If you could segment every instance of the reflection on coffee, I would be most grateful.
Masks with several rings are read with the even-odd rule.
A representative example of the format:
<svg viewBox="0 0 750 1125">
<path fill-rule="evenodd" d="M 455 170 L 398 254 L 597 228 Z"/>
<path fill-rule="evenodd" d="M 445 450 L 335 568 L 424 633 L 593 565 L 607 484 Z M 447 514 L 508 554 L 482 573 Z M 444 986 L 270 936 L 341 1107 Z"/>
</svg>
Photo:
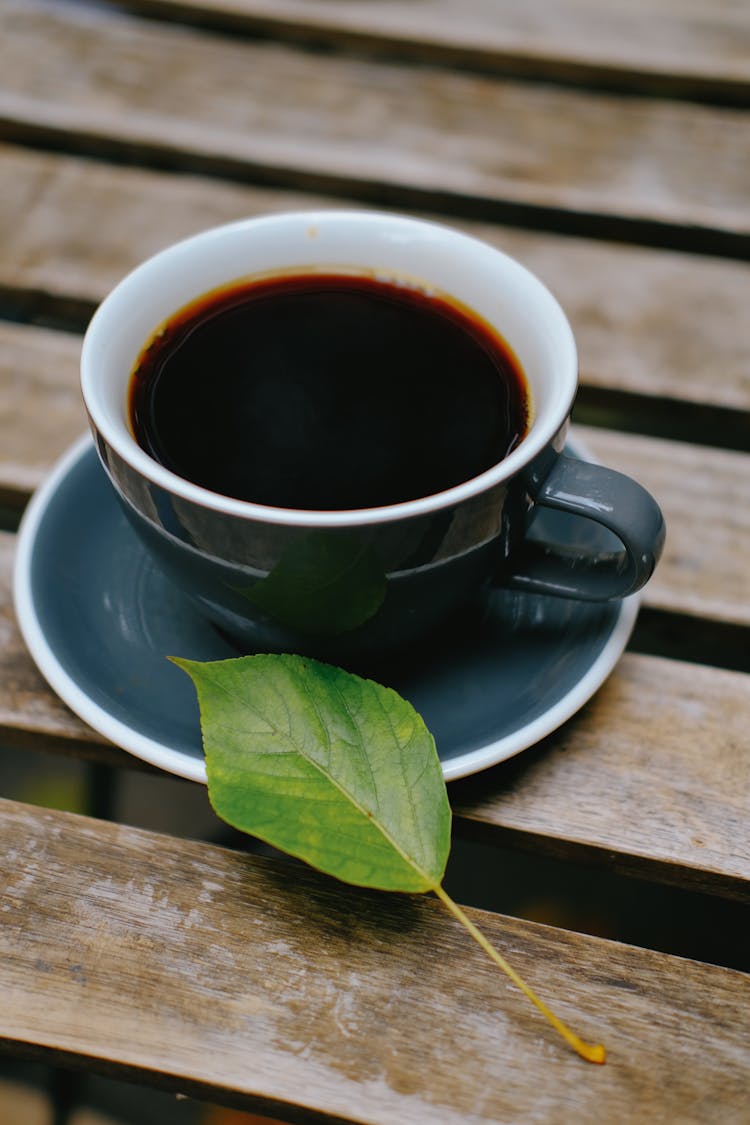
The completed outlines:
<svg viewBox="0 0 750 1125">
<path fill-rule="evenodd" d="M 131 423 L 137 442 L 160 463 L 180 476 L 217 493 L 270 506 L 304 509 L 341 510 L 390 505 L 439 492 L 472 478 L 504 458 L 524 438 L 528 423 L 528 391 L 519 364 L 506 344 L 484 321 L 452 302 L 411 287 L 358 275 L 309 273 L 234 284 L 200 298 L 168 320 L 145 347 L 134 370 L 130 391 Z"/>
</svg>

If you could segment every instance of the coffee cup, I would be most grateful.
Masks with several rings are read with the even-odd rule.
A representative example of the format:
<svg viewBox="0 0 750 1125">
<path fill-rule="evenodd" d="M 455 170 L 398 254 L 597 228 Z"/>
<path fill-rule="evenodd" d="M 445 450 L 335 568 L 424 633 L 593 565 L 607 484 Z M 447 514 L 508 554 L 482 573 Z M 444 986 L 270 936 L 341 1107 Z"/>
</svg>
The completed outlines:
<svg viewBox="0 0 750 1125">
<path fill-rule="evenodd" d="M 664 522 L 654 498 L 629 477 L 567 455 L 563 449 L 577 382 L 577 355 L 571 327 L 555 298 L 525 267 L 500 251 L 446 226 L 383 213 L 332 210 L 263 216 L 211 229 L 165 249 L 135 269 L 104 299 L 86 331 L 81 362 L 83 397 L 101 462 L 133 526 L 157 563 L 240 652 L 288 651 L 355 666 L 424 641 L 454 619 L 471 620 L 497 585 L 541 595 L 597 600 L 618 599 L 636 592 L 650 578 L 664 543 Z M 599 526 L 606 534 L 580 544 L 541 542 L 528 534 L 536 513 L 551 509 Z"/>
</svg>

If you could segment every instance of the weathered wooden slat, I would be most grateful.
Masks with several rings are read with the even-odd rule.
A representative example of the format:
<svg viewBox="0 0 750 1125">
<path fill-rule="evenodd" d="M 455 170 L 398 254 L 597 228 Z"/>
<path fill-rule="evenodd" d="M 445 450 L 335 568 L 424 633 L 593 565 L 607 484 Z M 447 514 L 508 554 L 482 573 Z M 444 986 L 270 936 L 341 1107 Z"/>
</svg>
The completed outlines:
<svg viewBox="0 0 750 1125">
<path fill-rule="evenodd" d="M 292 192 L 240 186 L 200 177 L 147 171 L 78 158 L 40 153 L 0 144 L 0 187 L 4 205 L 0 214 L 0 287 L 9 301 L 17 291 L 16 301 L 33 309 L 34 298 L 75 303 L 92 308 L 130 268 L 166 245 L 211 226 L 257 214 L 334 205 L 329 198 Z M 749 268 L 737 263 L 727 263 L 729 270 Z"/>
<path fill-rule="evenodd" d="M 471 914 L 537 990 L 590 1039 L 604 1040 L 610 1051 L 606 1067 L 588 1068 L 566 1048 L 436 901 L 355 891 L 300 867 L 274 862 L 88 819 L 1 802 L 2 881 L 0 1033 L 11 1048 L 124 1076 L 269 1112 L 283 1119 L 421 1123 L 601 1121 L 604 1106 L 611 1121 L 739 1122 L 744 1115 L 750 1062 L 750 979 L 741 973 L 479 912 Z"/>
<path fill-rule="evenodd" d="M 12 570 L 15 551 L 15 536 L 0 531 L 0 737 L 5 745 L 25 746 L 117 765 L 137 765 L 123 752 L 111 746 L 72 713 L 49 688 L 31 660 L 17 627 L 12 602 Z"/>
<path fill-rule="evenodd" d="M 504 835 L 515 844 L 607 866 L 616 870 L 748 901 L 750 870 L 750 783 L 746 763 L 747 732 L 750 727 L 750 699 L 744 674 L 654 657 L 626 654 L 609 680 L 580 714 L 540 745 L 482 775 L 457 782 L 450 786 L 451 802 L 462 829 L 481 829 L 496 842 Z"/>
<path fill-rule="evenodd" d="M 750 718 L 746 681 L 740 674 L 645 656 L 627 655 L 611 679 L 584 712 L 538 748 L 471 781 L 454 785 L 450 791 L 460 819 L 484 827 L 488 834 L 511 834 L 526 847 L 579 856 L 653 878 L 733 897 L 747 896 L 750 883 L 750 854 L 746 826 L 750 813 L 750 787 L 743 749 Z M 140 763 L 107 745 L 66 709 L 43 682 L 25 649 L 14 620 L 8 592 L 13 553 L 13 536 L 0 533 L 0 735 L 6 744 L 38 747 L 139 769 Z"/>
<path fill-rule="evenodd" d="M 737 412 L 750 408 L 750 325 L 745 314 L 750 267 L 742 263 L 521 231 L 475 223 L 460 223 L 461 228 L 513 254 L 543 278 L 561 300 L 571 318 L 579 345 L 582 382 L 587 389 L 621 392 L 656 401 L 700 407 L 703 427 L 712 411 Z M 0 291 L 17 315 L 41 315 L 62 322 L 84 322 L 90 310 L 131 267 L 168 243 L 212 225 L 263 212 L 330 205 L 331 199 L 223 184 L 197 177 L 151 172 L 0 146 Z M 12 326 L 0 326 L 0 393 L 3 409 L 0 424 L 18 435 L 0 445 L 2 485 L 13 488 L 11 469 L 18 465 L 17 485 L 28 481 L 17 453 L 27 439 L 31 456 L 36 444 L 27 429 L 20 393 L 24 381 L 61 413 L 60 441 L 45 445 L 43 465 L 65 444 L 78 420 L 72 397 L 75 345 L 62 336 L 57 357 L 52 339 Z M 68 422 L 68 407 L 73 409 L 76 420 Z"/>
<path fill-rule="evenodd" d="M 0 736 L 5 744 L 26 745 L 84 757 L 94 756 L 96 760 L 113 761 L 120 764 L 126 761 L 124 753 L 103 746 L 103 740 L 73 714 L 47 686 L 31 660 L 18 630 L 13 609 L 11 587 L 15 537 L 6 532 L 0 532 Z"/>
<path fill-rule="evenodd" d="M 521 7 L 513 0 L 467 0 L 459 6 L 449 0 L 428 0 L 383 4 L 375 0 L 210 0 L 127 0 L 127 7 L 163 18 L 190 21 L 200 26 L 373 51 L 398 52 L 398 56 L 470 67 L 493 68 L 503 73 L 572 82 L 585 82 L 664 94 L 722 99 L 745 105 L 750 97 L 750 31 L 743 6 L 731 0 L 710 0 L 689 6 L 676 0 L 614 6 L 591 0 L 566 0 L 552 5 L 546 0 L 527 0 Z"/>
<path fill-rule="evenodd" d="M 30 329 L 0 321 L 0 504 L 16 506 L 23 502 L 24 495 L 33 491 L 56 458 L 86 428 L 85 416 L 78 386 L 79 336 L 36 328 Z"/>
<path fill-rule="evenodd" d="M 583 93 L 456 73 L 309 53 L 273 44 L 240 43 L 87 6 L 3 0 L 0 120 L 4 134 L 129 156 L 141 150 L 153 159 L 189 166 L 199 163 L 225 173 L 354 191 L 364 185 L 370 197 L 472 200 L 507 206 L 527 217 L 533 209 L 564 222 L 563 211 L 584 220 L 601 234 L 625 222 L 628 230 L 673 227 L 669 236 L 718 248 L 744 256 L 750 244 L 750 205 L 746 191 L 749 124 L 733 110 Z"/>
<path fill-rule="evenodd" d="M 750 493 L 750 456 L 681 442 L 671 442 L 579 426 L 577 431 L 601 462 L 635 477 L 656 496 L 662 505 L 667 519 L 667 540 L 662 560 L 644 594 L 645 604 L 652 607 L 744 626 L 750 625 L 750 509 L 746 500 Z"/>
</svg>

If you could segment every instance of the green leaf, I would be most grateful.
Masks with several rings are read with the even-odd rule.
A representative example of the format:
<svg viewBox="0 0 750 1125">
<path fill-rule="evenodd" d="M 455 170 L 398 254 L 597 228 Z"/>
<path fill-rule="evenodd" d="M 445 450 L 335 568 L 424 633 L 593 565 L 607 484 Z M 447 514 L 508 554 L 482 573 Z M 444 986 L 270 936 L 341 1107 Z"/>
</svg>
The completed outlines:
<svg viewBox="0 0 750 1125">
<path fill-rule="evenodd" d="M 386 580 L 381 562 L 371 546 L 352 533 L 312 532 L 288 550 L 271 572 L 252 587 L 241 591 L 246 598 L 277 621 L 302 633 L 320 636 L 336 636 L 352 631 L 374 616 L 385 598 Z"/>
<path fill-rule="evenodd" d="M 329 665 L 292 655 L 259 655 L 206 663 L 175 660 L 192 678 L 198 693 L 210 799 L 217 814 L 229 823 L 343 881 L 367 887 L 410 892 L 433 890 L 441 883 L 450 846 L 450 811 L 442 772 L 432 736 L 413 707 L 392 690 Z"/>
<path fill-rule="evenodd" d="M 292 655 L 260 655 L 203 663 L 173 658 L 192 678 L 198 693 L 211 803 L 222 819 L 346 882 L 384 890 L 414 892 L 432 891 L 500 968 L 510 977 L 573 1049 L 590 1062 L 603 1063 L 607 1055 L 603 1045 L 587 1043 L 568 1028 L 526 984 L 441 886 L 450 845 L 450 807 L 433 739 L 415 709 L 392 690 L 329 665 Z"/>
</svg>

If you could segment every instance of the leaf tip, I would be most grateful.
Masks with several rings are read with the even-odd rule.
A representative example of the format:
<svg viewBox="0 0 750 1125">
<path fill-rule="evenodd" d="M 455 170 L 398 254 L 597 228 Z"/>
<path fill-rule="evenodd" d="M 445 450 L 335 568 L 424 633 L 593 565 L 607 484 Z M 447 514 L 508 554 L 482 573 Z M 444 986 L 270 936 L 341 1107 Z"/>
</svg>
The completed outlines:
<svg viewBox="0 0 750 1125">
<path fill-rule="evenodd" d="M 195 682 L 195 676 L 194 671 L 201 667 L 202 662 L 196 661 L 170 655 L 166 655 L 166 659 L 184 672 Z"/>
</svg>

